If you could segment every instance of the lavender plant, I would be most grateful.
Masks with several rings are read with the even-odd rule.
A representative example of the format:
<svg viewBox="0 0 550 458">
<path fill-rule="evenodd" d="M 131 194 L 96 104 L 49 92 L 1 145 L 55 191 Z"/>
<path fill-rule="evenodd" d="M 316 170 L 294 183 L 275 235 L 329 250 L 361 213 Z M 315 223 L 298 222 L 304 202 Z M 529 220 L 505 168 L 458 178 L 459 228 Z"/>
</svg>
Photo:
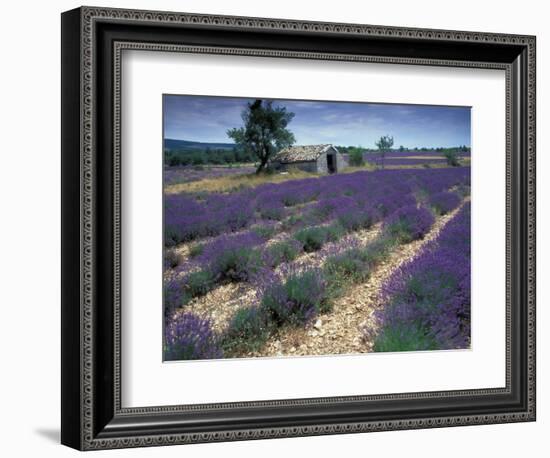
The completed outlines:
<svg viewBox="0 0 550 458">
<path fill-rule="evenodd" d="M 295 239 L 302 244 L 302 247 L 305 252 L 312 252 L 321 249 L 323 245 L 327 239 L 327 230 L 323 227 L 308 227 L 300 230 L 293 235 Z"/>
<path fill-rule="evenodd" d="M 423 207 L 418 207 L 415 205 L 409 205 L 396 210 L 384 223 L 384 232 L 390 236 L 395 238 L 401 243 L 407 243 L 422 238 L 428 232 L 434 221 L 434 218 L 430 211 Z"/>
<path fill-rule="evenodd" d="M 372 208 L 360 208 L 352 209 L 341 207 L 334 213 L 339 224 L 348 232 L 352 232 L 371 227 L 374 222 L 379 218 L 379 212 Z"/>
<path fill-rule="evenodd" d="M 470 209 L 468 203 L 461 210 L 447 225 L 441 232 L 438 238 L 430 243 L 420 255 L 397 270 L 383 286 L 381 296 L 385 306 L 376 315 L 378 333 L 373 336 L 373 329 L 364 329 L 366 339 L 374 339 L 374 351 L 399 351 L 468 348 L 470 340 Z"/>
<path fill-rule="evenodd" d="M 254 248 L 242 246 L 227 247 L 210 263 L 210 269 L 218 281 L 229 281 L 236 282 L 249 280 L 262 268 L 263 264 L 260 250 Z"/>
<path fill-rule="evenodd" d="M 207 269 L 201 270 L 194 271 L 186 275 L 181 283 L 183 288 L 183 294 L 182 299 L 183 303 L 188 302 L 191 298 L 205 295 L 212 289 L 215 283 L 215 274 L 210 270 Z"/>
<path fill-rule="evenodd" d="M 313 269 L 300 272 L 291 273 L 284 281 L 276 281 L 270 284 L 263 292 L 260 308 L 266 315 L 269 321 L 273 323 L 278 327 L 286 324 L 295 325 L 303 324 L 309 321 L 320 311 L 327 311 L 330 307 L 326 293 L 326 283 L 321 271 L 317 269 Z"/>
<path fill-rule="evenodd" d="M 252 306 L 240 309 L 235 313 L 222 337 L 222 347 L 226 356 L 247 352 L 256 351 L 264 344 L 270 334 L 273 330 L 273 326 L 264 310 L 257 306 Z"/>
<path fill-rule="evenodd" d="M 293 239 L 273 243 L 264 250 L 264 258 L 265 264 L 273 268 L 285 262 L 289 262 L 293 260 L 298 256 L 302 249 L 302 247 L 298 241 Z"/>
<path fill-rule="evenodd" d="M 349 284 L 362 282 L 368 279 L 373 268 L 386 257 L 396 243 L 394 239 L 387 237 L 380 237 L 363 248 L 355 242 L 351 242 L 348 247 L 341 252 L 328 257 L 323 267 L 330 298 L 338 297 Z"/>
<path fill-rule="evenodd" d="M 265 223 L 257 224 L 251 227 L 251 231 L 261 238 L 267 240 L 273 236 L 278 232 L 279 228 L 277 224 L 270 223 L 269 221 Z"/>
<path fill-rule="evenodd" d="M 223 357 L 223 353 L 219 345 L 218 339 L 214 331 L 212 330 L 210 321 L 199 317 L 190 313 L 176 314 L 166 327 L 165 334 L 165 338 L 164 359 L 169 361 L 176 360 L 213 359 Z"/>
<path fill-rule="evenodd" d="M 164 281 L 163 290 L 164 300 L 164 304 L 165 316 L 168 317 L 178 308 L 184 305 L 186 301 L 185 297 L 185 293 L 181 282 L 176 276 L 171 276 Z"/>
<path fill-rule="evenodd" d="M 269 220 L 281 221 L 285 217 L 286 213 L 285 207 L 282 202 L 275 200 L 266 200 L 265 202 L 259 201 L 258 202 L 257 210 L 261 218 Z"/>
<path fill-rule="evenodd" d="M 429 205 L 437 215 L 443 215 L 448 213 L 453 210 L 459 205 L 461 200 L 457 194 L 450 192 L 446 191 L 442 191 L 432 195 L 429 201 Z"/>
</svg>

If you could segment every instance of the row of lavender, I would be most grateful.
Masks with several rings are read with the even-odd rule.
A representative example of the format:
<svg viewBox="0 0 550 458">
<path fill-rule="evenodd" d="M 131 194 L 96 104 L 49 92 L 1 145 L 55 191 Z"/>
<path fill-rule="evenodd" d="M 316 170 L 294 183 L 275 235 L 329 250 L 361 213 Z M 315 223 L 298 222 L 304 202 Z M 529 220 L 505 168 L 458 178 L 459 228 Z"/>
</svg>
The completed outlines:
<svg viewBox="0 0 550 458">
<path fill-rule="evenodd" d="M 470 343 L 470 205 L 468 202 L 453 219 L 441 232 L 437 239 L 431 242 L 420 255 L 397 270 L 382 287 L 381 295 L 384 305 L 376 315 L 377 327 L 376 336 L 372 335 L 374 329 L 365 329 L 365 339 L 374 340 L 374 351 L 401 351 L 468 348 Z"/>
<path fill-rule="evenodd" d="M 224 233 L 240 231 L 252 225 L 270 220 L 280 221 L 289 217 L 292 212 L 291 207 L 316 201 L 321 205 L 334 205 L 343 213 L 351 214 L 363 208 L 368 207 L 386 214 L 391 213 L 416 191 L 431 193 L 445 190 L 456 184 L 469 182 L 470 169 L 466 167 L 447 168 L 434 173 L 429 170 L 381 170 L 288 181 L 283 184 L 270 183 L 230 193 L 188 194 L 183 193 L 165 196 L 165 245 L 171 246 L 184 242 L 218 235 Z M 304 224 L 314 224 L 314 221 L 304 221 Z M 308 213 L 307 217 L 315 217 Z M 302 219 L 303 215 L 296 218 Z"/>
</svg>

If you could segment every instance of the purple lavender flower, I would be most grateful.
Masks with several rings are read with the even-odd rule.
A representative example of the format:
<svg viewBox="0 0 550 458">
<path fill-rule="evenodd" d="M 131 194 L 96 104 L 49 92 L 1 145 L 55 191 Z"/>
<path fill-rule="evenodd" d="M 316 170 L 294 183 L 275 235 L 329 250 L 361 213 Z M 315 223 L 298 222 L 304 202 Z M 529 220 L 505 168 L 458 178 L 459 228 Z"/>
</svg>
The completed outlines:
<svg viewBox="0 0 550 458">
<path fill-rule="evenodd" d="M 295 259 L 302 251 L 302 244 L 298 241 L 294 239 L 285 240 L 276 242 L 266 247 L 262 252 L 262 254 L 264 265 L 273 268 L 285 262 L 289 262 Z"/>
<path fill-rule="evenodd" d="M 205 200 L 201 202 L 187 195 L 178 194 L 165 196 L 165 244 L 170 245 L 192 240 L 202 237 L 219 235 L 224 232 L 234 232 L 247 226 L 254 221 L 254 214 L 250 198 L 244 193 L 243 194 L 211 195 Z"/>
<path fill-rule="evenodd" d="M 218 339 L 211 327 L 210 321 L 189 313 L 176 314 L 171 321 L 167 325 L 165 333 L 165 350 L 164 354 L 165 360 L 182 360 L 209 359 L 222 358 L 223 354 L 218 344 Z"/>
<path fill-rule="evenodd" d="M 460 203 L 460 199 L 457 194 L 450 192 L 446 191 L 442 191 L 432 195 L 429 202 L 435 213 L 441 215 L 448 213 L 457 207 Z"/>
<path fill-rule="evenodd" d="M 409 205 L 396 210 L 384 223 L 384 229 L 386 233 L 396 237 L 403 243 L 405 243 L 422 238 L 428 232 L 434 221 L 434 218 L 430 211 L 423 207 L 418 207 L 415 205 Z"/>
<path fill-rule="evenodd" d="M 334 215 L 339 224 L 347 231 L 350 232 L 357 231 L 361 229 L 369 228 L 374 222 L 380 218 L 380 213 L 378 209 L 367 206 L 361 206 L 354 201 L 353 203 L 348 206 L 342 205 L 336 210 L 334 211 Z"/>
<path fill-rule="evenodd" d="M 254 229 L 237 234 L 231 235 L 224 235 L 220 236 L 203 246 L 202 253 L 195 258 L 203 267 L 210 265 L 213 262 L 225 251 L 230 251 L 241 248 L 251 247 L 255 247 L 261 244 L 265 241 Z"/>
<path fill-rule="evenodd" d="M 216 167 L 214 166 L 198 168 L 194 166 L 173 166 L 164 168 L 164 184 L 169 185 L 199 181 L 205 179 L 209 179 L 227 176 L 233 176 L 253 173 L 256 168 L 243 166 L 237 167 Z"/>
<path fill-rule="evenodd" d="M 245 281 L 266 284 L 275 266 L 280 268 L 291 261 L 306 245 L 309 251 L 323 249 L 327 242 L 343 237 L 341 225 L 350 233 L 387 217 L 386 229 L 393 220 L 397 229 L 396 234 L 406 241 L 422 237 L 430 227 L 433 221 L 425 209 L 416 207 L 415 192 L 421 190 L 426 202 L 434 202 L 454 186 L 468 188 L 470 180 L 470 170 L 467 166 L 434 170 L 412 169 L 367 171 L 274 183 L 268 183 L 252 188 L 238 189 L 225 193 L 186 193 L 165 195 L 165 241 L 168 246 L 212 236 L 211 240 L 200 242 L 200 249 L 194 250 L 192 259 L 183 259 L 174 269 L 176 275 L 167 280 L 165 286 L 166 310 L 169 315 L 176 308 L 182 307 L 191 298 L 209 291 L 217 284 L 228 281 Z M 263 243 L 279 231 L 294 231 L 306 229 L 302 246 L 295 240 L 272 249 Z M 468 322 L 465 310 L 458 298 L 455 302 L 447 301 L 439 316 L 458 316 L 463 330 Z M 433 324 L 442 328 L 431 338 L 451 340 L 457 338 L 446 327 Z M 415 335 L 415 329 L 402 328 L 401 335 Z M 327 221 L 331 223 L 331 230 L 314 228 L 324 228 Z M 430 321 L 436 324 L 436 314 Z"/>
<path fill-rule="evenodd" d="M 254 248 L 264 240 L 253 231 L 241 234 L 232 236 L 222 236 L 215 241 L 204 248 L 202 255 L 200 255 L 199 260 L 217 281 L 246 281 L 252 277 L 262 266 L 261 250 Z"/>
<path fill-rule="evenodd" d="M 402 266 L 390 277 L 382 287 L 380 298 L 386 306 L 375 314 L 381 330 L 375 341 L 375 351 L 391 351 L 468 348 L 470 340 L 470 205 L 466 204 L 458 214 L 443 229 L 438 238 L 428 244 L 420 255 Z M 372 338 L 371 331 L 366 329 L 366 338 Z"/>
<path fill-rule="evenodd" d="M 265 286 L 261 291 L 261 308 L 268 317 L 270 321 L 279 326 L 286 324 L 296 325 L 308 322 L 320 311 L 327 310 L 326 281 L 323 276 L 322 271 L 318 269 L 311 269 L 301 272 L 290 273 L 284 281 L 276 280 Z"/>
<path fill-rule="evenodd" d="M 286 215 L 286 211 L 285 207 L 281 201 L 275 200 L 265 200 L 257 199 L 257 210 L 261 218 L 278 221 L 282 220 Z"/>
<path fill-rule="evenodd" d="M 175 276 L 171 276 L 170 278 L 164 281 L 164 301 L 165 313 L 167 316 L 171 314 L 175 310 L 180 307 L 184 304 L 185 300 L 184 301 L 185 293 L 181 281 Z"/>
<path fill-rule="evenodd" d="M 382 217 L 411 202 L 413 186 L 420 187 L 430 194 L 447 190 L 455 185 L 468 186 L 470 167 L 457 167 L 447 169 L 439 169 L 436 174 L 433 170 L 382 170 L 299 180 L 293 180 L 279 184 L 268 183 L 252 189 L 245 189 L 223 194 L 173 194 L 165 196 L 165 242 L 168 246 L 203 237 L 238 231 L 256 222 L 256 214 L 263 218 L 277 219 L 286 215 L 285 207 L 292 207 L 317 200 L 319 207 L 323 206 L 323 200 L 346 197 L 354 199 L 360 207 L 368 206 L 380 210 Z"/>
</svg>

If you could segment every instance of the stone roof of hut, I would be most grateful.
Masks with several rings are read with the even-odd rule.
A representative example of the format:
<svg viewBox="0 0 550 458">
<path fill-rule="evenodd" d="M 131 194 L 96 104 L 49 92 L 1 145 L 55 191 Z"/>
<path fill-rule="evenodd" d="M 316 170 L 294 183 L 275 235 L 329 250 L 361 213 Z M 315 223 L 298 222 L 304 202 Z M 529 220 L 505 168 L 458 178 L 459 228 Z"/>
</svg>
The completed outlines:
<svg viewBox="0 0 550 458">
<path fill-rule="evenodd" d="M 337 151 L 337 149 L 330 144 L 322 144 L 320 145 L 301 145 L 291 146 L 283 149 L 276 154 L 272 160 L 277 161 L 284 163 L 287 163 L 309 161 L 314 161 L 328 149 L 332 147 Z"/>
</svg>

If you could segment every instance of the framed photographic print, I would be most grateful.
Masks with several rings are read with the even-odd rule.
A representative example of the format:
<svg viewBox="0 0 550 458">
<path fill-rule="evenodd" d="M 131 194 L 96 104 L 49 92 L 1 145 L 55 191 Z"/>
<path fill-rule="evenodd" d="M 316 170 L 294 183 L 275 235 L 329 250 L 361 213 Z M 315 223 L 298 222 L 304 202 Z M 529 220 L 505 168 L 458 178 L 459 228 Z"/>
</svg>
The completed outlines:
<svg viewBox="0 0 550 458">
<path fill-rule="evenodd" d="M 535 420 L 535 37 L 527 36 L 83 7 L 62 14 L 62 444 L 83 450 L 527 421 Z"/>
</svg>

